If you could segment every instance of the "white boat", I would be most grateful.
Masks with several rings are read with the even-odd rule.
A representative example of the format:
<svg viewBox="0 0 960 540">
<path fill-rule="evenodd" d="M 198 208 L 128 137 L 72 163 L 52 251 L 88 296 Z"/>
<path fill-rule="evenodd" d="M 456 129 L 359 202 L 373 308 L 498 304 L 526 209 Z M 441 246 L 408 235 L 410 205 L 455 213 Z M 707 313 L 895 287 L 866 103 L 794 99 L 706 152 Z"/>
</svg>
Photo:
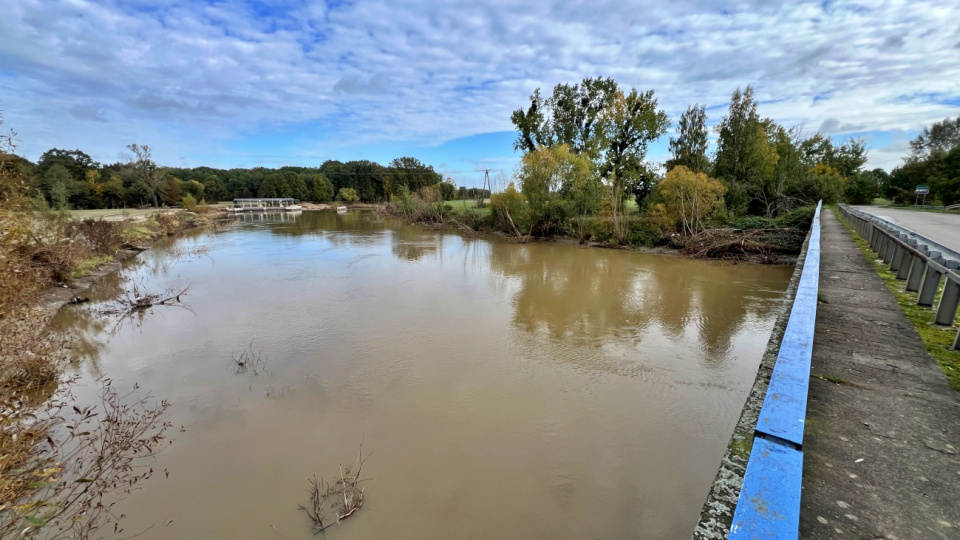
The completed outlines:
<svg viewBox="0 0 960 540">
<path fill-rule="evenodd" d="M 347 213 L 348 209 L 346 206 L 338 206 L 336 209 L 338 214 L 341 213 Z"/>
</svg>

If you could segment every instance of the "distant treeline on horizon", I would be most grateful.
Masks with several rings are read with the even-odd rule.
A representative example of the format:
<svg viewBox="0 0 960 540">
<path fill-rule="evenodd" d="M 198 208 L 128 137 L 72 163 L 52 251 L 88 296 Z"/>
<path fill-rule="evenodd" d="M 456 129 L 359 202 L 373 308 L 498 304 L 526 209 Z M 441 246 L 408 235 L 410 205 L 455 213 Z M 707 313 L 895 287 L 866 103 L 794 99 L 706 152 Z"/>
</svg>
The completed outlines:
<svg viewBox="0 0 960 540">
<path fill-rule="evenodd" d="M 335 200 L 342 189 L 353 190 L 361 202 L 387 202 L 403 185 L 413 193 L 426 186 L 438 185 L 445 199 L 489 197 L 491 191 L 475 188 L 459 187 L 416 158 L 404 157 L 394 159 L 387 167 L 371 161 L 327 161 L 318 167 L 286 166 L 274 169 L 264 167 L 219 169 L 204 166 L 192 168 L 162 167 L 154 163 L 147 146 L 129 145 L 136 156 L 132 161 L 107 164 L 98 163 L 81 150 L 52 149 L 44 153 L 36 164 L 18 156 L 13 164 L 29 183 L 31 196 L 53 208 L 125 208 L 156 204 L 179 205 L 186 195 L 210 204 L 237 198 L 264 197 L 293 197 L 303 201 L 326 202 Z"/>
</svg>

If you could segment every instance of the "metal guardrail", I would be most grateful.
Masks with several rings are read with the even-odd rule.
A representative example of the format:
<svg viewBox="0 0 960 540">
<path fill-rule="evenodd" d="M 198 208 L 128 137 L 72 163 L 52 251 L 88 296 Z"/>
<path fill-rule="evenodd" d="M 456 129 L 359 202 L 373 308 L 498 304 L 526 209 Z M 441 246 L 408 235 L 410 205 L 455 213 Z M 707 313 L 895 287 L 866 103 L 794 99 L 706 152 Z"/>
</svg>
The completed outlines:
<svg viewBox="0 0 960 540">
<path fill-rule="evenodd" d="M 728 538 L 732 540 L 763 538 L 798 538 L 803 462 L 802 446 L 819 286 L 820 248 L 820 214 L 822 204 L 818 204 L 812 223 L 807 252 L 797 291 L 754 433 L 754 439 Z"/>
<path fill-rule="evenodd" d="M 906 281 L 905 290 L 918 293 L 917 305 L 932 307 L 943 279 L 943 290 L 936 308 L 934 323 L 943 326 L 952 326 L 960 306 L 960 258 L 952 251 L 944 253 L 943 248 L 931 249 L 936 244 L 924 237 L 895 226 L 883 220 L 841 204 L 839 208 L 842 216 L 890 268 L 898 280 Z M 960 329 L 951 348 L 960 350 Z"/>
</svg>

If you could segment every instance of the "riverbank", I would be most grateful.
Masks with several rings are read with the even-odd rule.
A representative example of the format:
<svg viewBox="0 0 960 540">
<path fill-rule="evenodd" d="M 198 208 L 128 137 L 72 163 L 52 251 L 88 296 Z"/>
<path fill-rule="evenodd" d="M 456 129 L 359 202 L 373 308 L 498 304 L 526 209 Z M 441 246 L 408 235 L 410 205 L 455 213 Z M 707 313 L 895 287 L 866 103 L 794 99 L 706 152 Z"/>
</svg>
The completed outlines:
<svg viewBox="0 0 960 540">
<path fill-rule="evenodd" d="M 790 216 L 782 220 L 751 218 L 730 223 L 713 223 L 696 235 L 685 235 L 651 225 L 635 215 L 628 225 L 627 238 L 622 243 L 615 240 L 609 221 L 602 218 L 592 218 L 580 224 L 576 234 L 555 234 L 547 236 L 538 236 L 504 232 L 497 227 L 489 210 L 482 212 L 475 209 L 454 210 L 450 208 L 432 213 L 405 213 L 390 205 L 364 205 L 382 215 L 388 215 L 414 225 L 440 231 L 462 234 L 473 237 L 489 236 L 520 242 L 558 242 L 573 243 L 589 247 L 629 250 L 647 253 L 668 254 L 693 258 L 784 265 L 795 265 L 809 227 L 800 212 L 800 219 Z"/>
<path fill-rule="evenodd" d="M 65 414 L 72 402 L 68 381 L 63 381 L 63 371 L 70 359 L 70 339 L 48 334 L 47 325 L 65 303 L 84 301 L 82 293 L 103 276 L 118 269 L 124 261 L 144 250 L 157 240 L 186 230 L 211 225 L 220 216 L 215 212 L 198 213 L 182 211 L 137 216 L 121 221 L 75 220 L 68 213 L 50 214 L 7 214 L 4 242 L 0 256 L 0 399 L 0 410 L 5 420 L 0 435 L 0 534 L 47 521 L 47 516 L 81 515 L 92 510 L 82 504 L 66 508 L 56 502 L 58 494 L 71 492 L 61 473 L 68 460 L 81 469 L 87 462 L 75 455 L 65 456 L 62 452 L 82 452 L 91 447 L 85 442 L 88 432 L 69 433 L 67 440 L 74 440 L 73 450 L 67 450 L 55 441 L 54 428 L 65 424 Z M 152 419 L 142 427 L 151 429 L 159 416 L 146 409 L 135 411 L 125 404 L 125 412 L 116 412 L 132 419 Z M 102 452 L 117 451 L 121 457 L 134 448 L 127 445 L 143 442 L 132 432 L 111 448 L 102 448 Z M 104 400 L 115 397 L 105 381 Z M 83 423 L 96 416 L 88 416 L 75 421 Z M 76 501 L 93 502 L 79 497 Z"/>
</svg>

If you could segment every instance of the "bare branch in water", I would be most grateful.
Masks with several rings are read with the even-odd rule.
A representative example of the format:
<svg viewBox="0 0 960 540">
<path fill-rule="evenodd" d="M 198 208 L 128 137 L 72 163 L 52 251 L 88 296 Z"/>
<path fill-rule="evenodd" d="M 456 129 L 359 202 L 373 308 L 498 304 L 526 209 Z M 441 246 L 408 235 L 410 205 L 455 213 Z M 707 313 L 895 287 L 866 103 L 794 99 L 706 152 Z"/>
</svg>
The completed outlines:
<svg viewBox="0 0 960 540">
<path fill-rule="evenodd" d="M 350 467 L 344 469 L 341 463 L 339 479 L 332 485 L 316 475 L 307 479 L 310 483 L 310 502 L 308 506 L 300 506 L 299 509 L 305 512 L 313 523 L 314 534 L 320 533 L 334 525 L 338 525 L 362 507 L 364 494 L 364 489 L 358 484 L 369 479 L 361 479 L 361 473 L 363 464 L 367 458 L 362 457 L 362 441 L 352 473 Z M 327 517 L 327 510 L 333 511 L 333 516 Z"/>
<path fill-rule="evenodd" d="M 158 306 L 171 306 L 178 307 L 192 311 L 189 305 L 183 303 L 181 298 L 189 292 L 190 284 L 182 288 L 168 288 L 159 293 L 153 293 L 146 291 L 142 281 L 133 281 L 129 287 L 125 287 L 121 294 L 104 308 L 97 310 L 100 315 L 111 316 L 118 316 L 118 321 L 110 333 L 115 334 L 127 319 L 138 319 L 133 322 L 142 322 L 143 317 L 152 308 Z"/>
</svg>

